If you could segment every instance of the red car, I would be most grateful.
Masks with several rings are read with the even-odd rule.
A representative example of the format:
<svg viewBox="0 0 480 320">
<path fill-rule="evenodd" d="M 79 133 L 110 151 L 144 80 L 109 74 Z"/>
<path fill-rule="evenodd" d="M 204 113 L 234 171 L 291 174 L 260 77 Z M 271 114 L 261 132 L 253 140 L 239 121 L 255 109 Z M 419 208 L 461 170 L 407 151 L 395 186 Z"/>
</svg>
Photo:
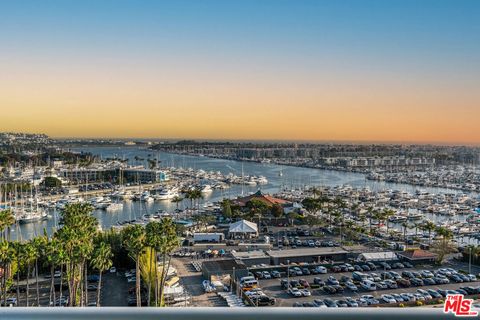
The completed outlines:
<svg viewBox="0 0 480 320">
<path fill-rule="evenodd" d="M 310 286 L 308 282 L 309 281 L 307 281 L 304 279 L 300 279 L 299 282 L 299 284 L 303 286 L 305 288 L 309 288 Z"/>
</svg>

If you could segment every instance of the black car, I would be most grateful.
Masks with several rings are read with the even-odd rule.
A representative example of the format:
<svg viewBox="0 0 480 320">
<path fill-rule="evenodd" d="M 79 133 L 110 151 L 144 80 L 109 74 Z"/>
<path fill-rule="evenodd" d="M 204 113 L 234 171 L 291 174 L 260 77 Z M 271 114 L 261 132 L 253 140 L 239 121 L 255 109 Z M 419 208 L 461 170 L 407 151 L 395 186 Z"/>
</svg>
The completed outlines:
<svg viewBox="0 0 480 320">
<path fill-rule="evenodd" d="M 369 266 L 367 267 L 371 268 L 369 269 L 373 271 L 377 270 L 377 268 L 375 264 L 371 262 L 368 262 L 365 264 Z"/>
<path fill-rule="evenodd" d="M 333 287 L 336 291 L 338 293 L 342 293 L 344 292 L 344 288 L 342 286 L 338 285 L 333 285 L 330 287 Z"/>
<path fill-rule="evenodd" d="M 339 281 L 341 283 L 343 283 L 348 282 L 352 280 L 351 277 L 347 276 L 346 277 L 345 275 L 341 277 Z"/>
<path fill-rule="evenodd" d="M 314 304 L 316 303 L 310 302 L 303 302 L 303 307 L 318 307 Z"/>
<path fill-rule="evenodd" d="M 422 277 L 422 276 L 419 272 L 413 271 L 411 272 L 415 278 L 417 278 L 421 279 Z"/>
<path fill-rule="evenodd" d="M 413 268 L 413 265 L 411 263 L 404 261 L 406 262 L 403 262 L 404 267 L 409 268 Z"/>
<path fill-rule="evenodd" d="M 425 278 L 424 280 L 423 278 L 424 285 L 435 285 L 436 283 L 434 279 L 432 278 Z"/>
<path fill-rule="evenodd" d="M 282 279 L 280 283 L 281 284 L 281 288 L 285 290 L 288 289 L 288 280 L 286 279 Z"/>
<path fill-rule="evenodd" d="M 342 300 L 336 300 L 335 303 L 336 303 L 338 307 L 348 307 L 348 305 L 346 301 Z"/>
<path fill-rule="evenodd" d="M 290 282 L 290 286 L 293 287 L 297 287 L 301 286 L 298 280 L 291 280 Z"/>
<path fill-rule="evenodd" d="M 447 290 L 441 289 L 437 289 L 437 291 L 442 297 L 446 297 L 448 295 Z"/>
<path fill-rule="evenodd" d="M 457 283 L 462 283 L 463 281 L 462 279 L 459 275 L 455 274 L 453 275 L 451 275 L 450 279 Z"/>
<path fill-rule="evenodd" d="M 380 266 L 386 270 L 391 270 L 392 268 L 388 263 L 384 262 L 380 262 L 380 264 L 379 262 Z"/>
<path fill-rule="evenodd" d="M 476 294 L 480 293 L 480 287 L 464 286 L 465 287 L 461 287 L 459 288 L 465 291 L 469 294 Z"/>
<path fill-rule="evenodd" d="M 307 268 L 303 268 L 302 271 L 304 275 L 310 275 L 311 273 L 309 269 Z"/>
<path fill-rule="evenodd" d="M 338 266 L 332 266 L 331 269 L 331 271 L 335 273 L 340 272 L 341 272 L 341 268 Z"/>
<path fill-rule="evenodd" d="M 461 289 L 458 289 L 454 290 L 461 294 L 465 296 L 469 295 L 469 293 L 467 291 L 460 288 Z"/>
<path fill-rule="evenodd" d="M 410 279 L 410 281 L 411 285 L 416 286 L 422 286 L 424 285 L 424 281 L 423 283 L 422 279 L 417 278 L 414 278 Z"/>
<path fill-rule="evenodd" d="M 315 277 L 313 281 L 313 283 L 318 285 L 320 286 L 324 286 L 325 284 L 325 282 L 319 277 Z"/>
<path fill-rule="evenodd" d="M 331 294 L 335 294 L 337 292 L 335 288 L 332 286 L 330 286 L 326 285 L 328 286 L 323 286 L 323 289 L 326 293 Z"/>
<path fill-rule="evenodd" d="M 357 271 L 362 272 L 363 270 L 360 265 L 355 265 L 353 266 L 355 271 Z"/>
<path fill-rule="evenodd" d="M 410 278 L 415 278 L 415 277 L 411 271 L 403 271 L 402 274 L 403 277 L 405 278 L 412 279 Z"/>
<path fill-rule="evenodd" d="M 275 301 L 276 302 L 274 298 L 271 298 L 265 295 L 261 295 L 263 296 L 255 296 L 251 297 L 251 300 L 254 305 L 259 306 L 271 306 L 275 305 Z"/>
<path fill-rule="evenodd" d="M 367 265 L 361 265 L 362 271 L 371 271 L 371 268 Z"/>
</svg>

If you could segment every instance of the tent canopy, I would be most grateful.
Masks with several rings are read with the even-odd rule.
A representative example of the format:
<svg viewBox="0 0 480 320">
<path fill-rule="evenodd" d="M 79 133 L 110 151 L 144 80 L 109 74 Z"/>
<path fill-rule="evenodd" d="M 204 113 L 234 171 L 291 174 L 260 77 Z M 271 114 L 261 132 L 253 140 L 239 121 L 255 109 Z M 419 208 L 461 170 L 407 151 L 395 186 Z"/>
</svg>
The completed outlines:
<svg viewBox="0 0 480 320">
<path fill-rule="evenodd" d="M 229 231 L 229 233 L 258 233 L 258 228 L 256 224 L 252 222 L 245 220 L 241 220 L 234 223 L 230 224 Z"/>
</svg>

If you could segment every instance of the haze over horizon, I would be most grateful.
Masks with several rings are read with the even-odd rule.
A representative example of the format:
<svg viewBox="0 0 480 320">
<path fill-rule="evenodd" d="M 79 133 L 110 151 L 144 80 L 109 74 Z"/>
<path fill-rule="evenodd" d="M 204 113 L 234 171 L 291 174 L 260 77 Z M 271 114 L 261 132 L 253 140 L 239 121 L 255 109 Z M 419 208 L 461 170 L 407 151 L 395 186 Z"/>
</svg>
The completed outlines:
<svg viewBox="0 0 480 320">
<path fill-rule="evenodd" d="M 357 141 L 480 144 L 480 92 L 480 1 L 431 0 L 301 1 L 274 0 L 254 1 L 132 1 L 85 1 L 0 1 L 0 89 L 1 131 L 42 132 L 54 137 L 109 137 L 198 139 L 346 141 Z"/>
</svg>

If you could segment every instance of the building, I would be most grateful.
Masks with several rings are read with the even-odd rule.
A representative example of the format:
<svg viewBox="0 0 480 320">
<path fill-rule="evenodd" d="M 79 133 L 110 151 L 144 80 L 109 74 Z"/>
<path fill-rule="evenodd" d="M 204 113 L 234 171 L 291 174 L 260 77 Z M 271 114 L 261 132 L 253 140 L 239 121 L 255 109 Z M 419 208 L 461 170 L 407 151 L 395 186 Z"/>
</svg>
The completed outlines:
<svg viewBox="0 0 480 320">
<path fill-rule="evenodd" d="M 389 252 L 385 251 L 386 252 L 374 252 L 362 253 L 358 255 L 357 260 L 357 261 L 370 262 L 392 261 L 398 260 L 398 259 L 397 255 L 393 252 Z"/>
<path fill-rule="evenodd" d="M 275 205 L 285 206 L 289 204 L 290 204 L 290 202 L 286 200 L 278 198 L 273 197 L 262 193 L 260 189 L 257 192 L 251 195 L 245 197 L 241 197 L 234 200 L 232 201 L 237 205 L 238 205 L 242 207 L 245 207 L 249 201 L 256 200 L 260 201 L 264 203 L 269 207 L 271 207 Z"/>
<path fill-rule="evenodd" d="M 413 264 L 419 264 L 436 262 L 438 258 L 438 255 L 434 253 L 424 250 L 420 249 L 416 249 L 414 250 L 410 250 L 397 253 L 398 256 L 400 260 L 407 261 Z"/>
<path fill-rule="evenodd" d="M 325 260 L 342 261 L 346 261 L 348 252 L 340 247 L 320 247 L 318 248 L 302 248 L 282 250 L 271 250 L 266 252 L 270 259 L 272 265 L 286 264 L 288 260 L 288 262 L 299 262 L 318 263 Z"/>
<path fill-rule="evenodd" d="M 270 265 L 270 256 L 269 256 L 262 250 L 256 250 L 252 251 L 242 252 L 236 251 L 231 253 L 234 259 L 238 261 L 240 261 L 247 266 L 250 267 L 254 265 L 259 265 L 263 264 Z"/>
<path fill-rule="evenodd" d="M 230 238 L 239 239 L 247 239 L 251 238 L 259 236 L 258 235 L 258 229 L 257 224 L 254 223 L 246 220 L 241 220 L 234 223 L 230 224 L 228 233 Z"/>
<path fill-rule="evenodd" d="M 222 260 L 218 260 L 204 261 L 202 264 L 202 274 L 204 279 L 211 280 L 213 276 L 213 278 L 222 278 L 227 275 L 233 278 L 239 279 L 240 278 L 248 275 L 248 270 L 244 263 L 240 261 L 233 259 L 224 259 Z"/>
</svg>

